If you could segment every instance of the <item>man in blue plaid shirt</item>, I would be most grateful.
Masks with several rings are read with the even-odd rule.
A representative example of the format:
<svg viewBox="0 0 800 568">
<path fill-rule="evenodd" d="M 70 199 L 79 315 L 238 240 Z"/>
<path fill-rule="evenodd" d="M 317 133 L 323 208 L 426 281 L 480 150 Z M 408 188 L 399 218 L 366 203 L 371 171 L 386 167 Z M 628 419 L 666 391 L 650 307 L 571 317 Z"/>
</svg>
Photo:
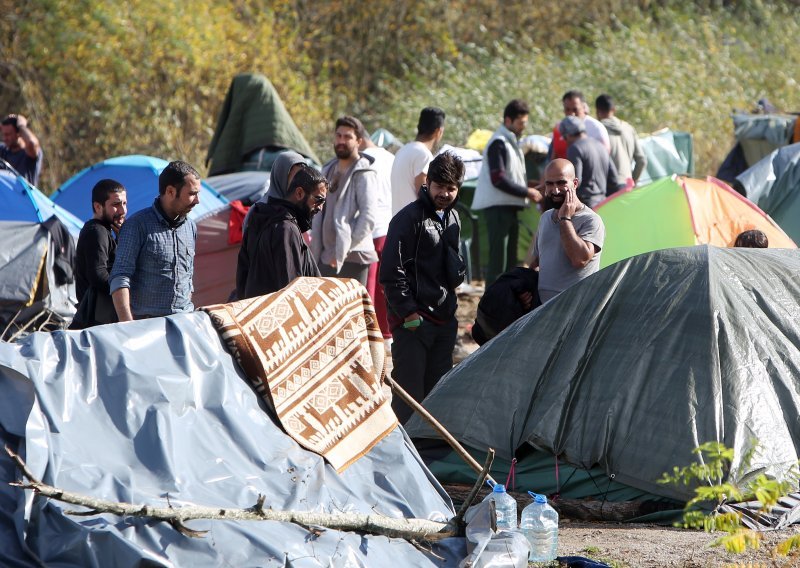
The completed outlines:
<svg viewBox="0 0 800 568">
<path fill-rule="evenodd" d="M 186 216 L 199 201 L 200 176 L 192 166 L 182 161 L 173 161 L 159 175 L 159 195 L 151 207 L 137 212 L 128 219 L 120 232 L 115 261 L 110 276 L 110 288 L 119 322 L 191 311 L 195 308 L 191 301 L 193 269 L 197 229 L 195 223 Z"/>
</svg>

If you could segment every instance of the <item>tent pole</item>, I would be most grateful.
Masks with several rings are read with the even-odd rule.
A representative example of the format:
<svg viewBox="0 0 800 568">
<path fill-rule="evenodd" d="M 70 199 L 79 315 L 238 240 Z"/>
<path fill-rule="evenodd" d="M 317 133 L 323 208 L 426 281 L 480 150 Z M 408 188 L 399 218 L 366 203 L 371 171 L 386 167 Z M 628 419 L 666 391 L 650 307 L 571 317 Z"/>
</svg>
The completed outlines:
<svg viewBox="0 0 800 568">
<path fill-rule="evenodd" d="M 395 382 L 392 378 L 387 375 L 383 378 L 396 394 L 428 423 L 456 452 L 476 473 L 482 474 L 484 469 L 448 431 L 418 402 Z M 493 487 L 497 482 L 491 476 L 487 474 L 487 479 Z"/>
</svg>

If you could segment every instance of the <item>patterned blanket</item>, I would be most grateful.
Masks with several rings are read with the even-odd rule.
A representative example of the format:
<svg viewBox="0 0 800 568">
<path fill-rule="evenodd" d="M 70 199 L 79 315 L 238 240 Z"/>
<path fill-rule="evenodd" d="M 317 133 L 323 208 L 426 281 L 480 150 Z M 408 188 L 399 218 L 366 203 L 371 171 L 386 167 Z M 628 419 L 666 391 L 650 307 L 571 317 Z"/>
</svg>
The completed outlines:
<svg viewBox="0 0 800 568">
<path fill-rule="evenodd" d="M 288 434 L 302 446 L 323 456 L 340 472 L 366 453 L 398 424 L 392 409 L 388 387 L 381 388 L 384 375 L 384 344 L 373 307 L 366 290 L 356 281 L 330 278 L 299 278 L 277 293 L 230 303 L 205 307 L 222 338 L 258 392 L 275 409 L 278 419 Z"/>
</svg>

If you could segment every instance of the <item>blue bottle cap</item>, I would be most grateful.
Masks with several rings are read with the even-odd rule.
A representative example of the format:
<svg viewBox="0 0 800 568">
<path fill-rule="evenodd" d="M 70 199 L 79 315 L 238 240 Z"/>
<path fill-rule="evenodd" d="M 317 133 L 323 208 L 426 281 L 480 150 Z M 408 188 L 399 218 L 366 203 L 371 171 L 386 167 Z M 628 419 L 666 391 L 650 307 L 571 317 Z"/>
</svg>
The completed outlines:
<svg viewBox="0 0 800 568">
<path fill-rule="evenodd" d="M 533 498 L 535 503 L 542 504 L 548 503 L 547 502 L 546 496 L 539 494 L 537 494 L 531 491 L 528 491 L 528 494 Z"/>
<path fill-rule="evenodd" d="M 505 486 L 501 484 L 496 484 L 493 489 L 493 492 L 496 493 L 505 493 Z"/>
</svg>

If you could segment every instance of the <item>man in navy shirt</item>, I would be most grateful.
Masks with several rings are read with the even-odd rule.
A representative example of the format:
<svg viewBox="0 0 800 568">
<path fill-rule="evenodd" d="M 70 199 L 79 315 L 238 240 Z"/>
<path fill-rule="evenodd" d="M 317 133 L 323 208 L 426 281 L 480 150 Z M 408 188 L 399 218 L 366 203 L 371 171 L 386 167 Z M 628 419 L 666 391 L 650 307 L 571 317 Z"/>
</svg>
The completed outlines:
<svg viewBox="0 0 800 568">
<path fill-rule="evenodd" d="M 186 216 L 198 204 L 201 185 L 199 173 L 187 162 L 173 161 L 159 175 L 159 194 L 152 206 L 131 215 L 122 227 L 111 277 L 110 289 L 119 321 L 127 321 L 191 311 L 195 308 L 191 301 L 194 254 L 197 229 L 195 223 Z"/>
<path fill-rule="evenodd" d="M 5 160 L 22 176 L 34 186 L 38 186 L 43 157 L 43 153 L 38 139 L 28 127 L 26 118 L 22 115 L 10 114 L 0 124 L 3 141 L 0 145 L 0 159 Z"/>
</svg>

